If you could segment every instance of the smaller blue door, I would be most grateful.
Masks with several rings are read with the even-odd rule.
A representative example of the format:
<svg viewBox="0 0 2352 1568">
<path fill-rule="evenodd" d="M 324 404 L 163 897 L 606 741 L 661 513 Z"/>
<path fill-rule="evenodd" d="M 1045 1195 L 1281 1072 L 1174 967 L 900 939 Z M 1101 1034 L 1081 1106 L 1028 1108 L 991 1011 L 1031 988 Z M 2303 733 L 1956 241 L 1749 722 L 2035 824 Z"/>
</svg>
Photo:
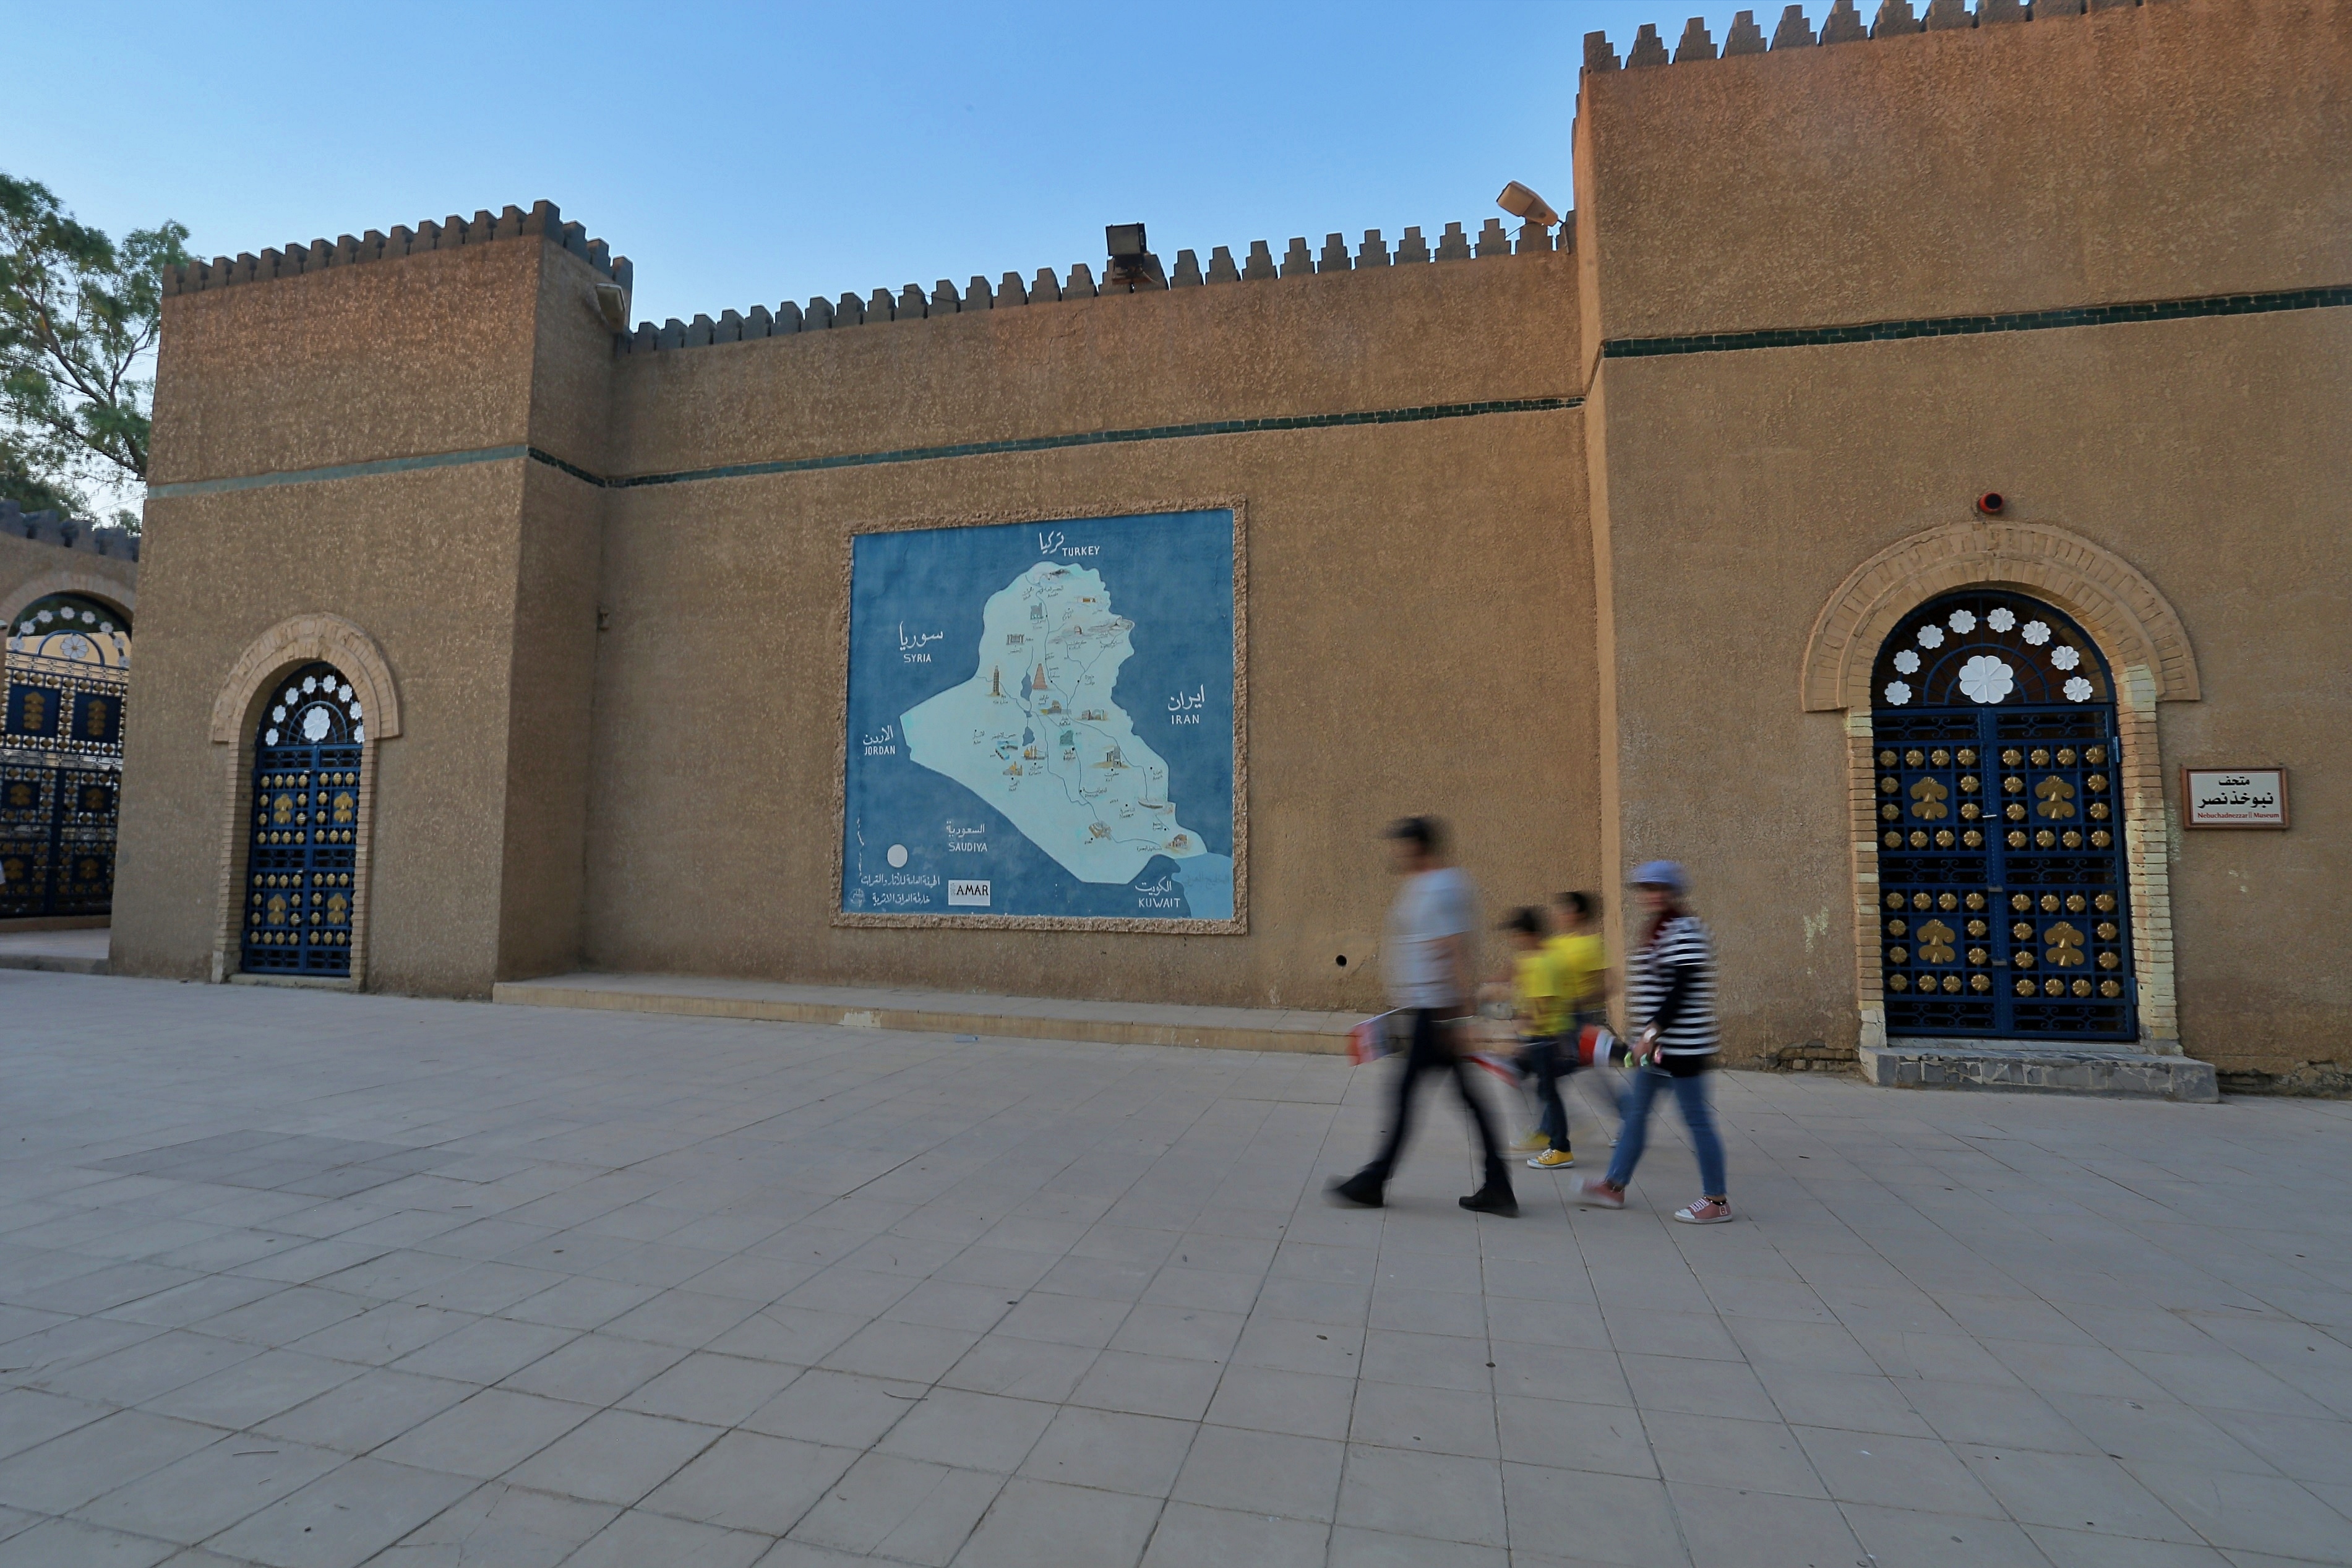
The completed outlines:
<svg viewBox="0 0 2352 1568">
<path fill-rule="evenodd" d="M 361 763 L 365 716 L 350 683 L 331 664 L 314 664 L 283 678 L 262 712 L 255 750 L 242 962 L 244 972 L 336 977 L 349 976 L 353 923 Z"/>
</svg>

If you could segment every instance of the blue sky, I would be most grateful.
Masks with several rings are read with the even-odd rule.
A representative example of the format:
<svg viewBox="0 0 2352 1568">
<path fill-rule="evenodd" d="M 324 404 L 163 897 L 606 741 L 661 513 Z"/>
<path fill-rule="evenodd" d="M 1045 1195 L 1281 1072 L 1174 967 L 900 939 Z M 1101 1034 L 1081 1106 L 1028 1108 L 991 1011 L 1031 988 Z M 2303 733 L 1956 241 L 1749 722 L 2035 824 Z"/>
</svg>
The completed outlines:
<svg viewBox="0 0 2352 1568">
<path fill-rule="evenodd" d="M 1448 5 L 22 5 L 10 30 L 55 90 L 11 103 L 0 168 L 44 181 L 80 216 L 116 232 L 171 216 L 189 225 L 205 255 L 246 251 L 548 197 L 636 263 L 636 316 L 656 319 L 822 295 L 1101 261 L 1103 225 L 1143 219 L 1159 253 L 1306 235 L 1481 223 L 1510 178 L 1570 205 L 1570 126 L 1583 33 L 1603 26 L 1623 54 L 1639 22 L 1656 22 L 1671 46 L 1685 16 L 1617 0 Z M 1732 13 L 1706 16 L 1719 45 Z"/>
</svg>

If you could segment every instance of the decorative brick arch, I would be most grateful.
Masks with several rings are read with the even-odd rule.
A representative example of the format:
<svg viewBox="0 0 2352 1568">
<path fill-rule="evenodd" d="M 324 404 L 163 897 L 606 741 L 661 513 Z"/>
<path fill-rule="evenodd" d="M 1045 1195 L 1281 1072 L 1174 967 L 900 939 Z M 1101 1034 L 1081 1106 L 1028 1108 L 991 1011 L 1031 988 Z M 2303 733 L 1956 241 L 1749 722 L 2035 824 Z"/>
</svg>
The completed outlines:
<svg viewBox="0 0 2352 1568">
<path fill-rule="evenodd" d="M 2052 526 L 1986 520 L 1927 530 L 1896 542 L 1854 570 L 1821 610 L 1809 636 L 1801 674 L 1801 699 L 1805 711 L 1869 708 L 1869 674 L 1879 646 L 1903 616 L 1929 598 L 1960 588 L 1989 584 L 2012 586 L 2050 601 L 2074 617 L 2098 641 L 2124 686 L 2151 685 L 2153 700 L 2198 700 L 2200 691 L 2193 653 L 2177 612 L 2154 584 L 2122 558 L 2075 533 Z"/>
<path fill-rule="evenodd" d="M 0 592 L 0 625 L 12 625 L 19 612 L 37 601 L 55 593 L 70 592 L 96 599 L 112 605 L 136 621 L 135 589 L 117 579 L 95 573 L 67 570 L 54 570 L 38 573 Z"/>
<path fill-rule="evenodd" d="M 2051 526 L 1988 520 L 1927 530 L 1900 540 L 1857 567 L 1823 605 L 1809 635 L 1801 674 L 1801 703 L 1807 712 L 1843 711 L 1848 747 L 1847 787 L 1854 869 L 1856 994 L 1864 1045 L 1883 1045 L 1887 1038 L 1879 954 L 1879 872 L 1870 677 L 1880 645 L 1906 614 L 1937 595 L 1977 585 L 2006 586 L 2044 600 L 2075 619 L 2095 639 L 2113 673 L 2121 751 L 2117 802 L 2123 824 L 2142 1046 L 2167 1054 L 2181 1053 L 2168 890 L 2168 832 L 2155 706 L 2158 701 L 2198 701 L 2201 692 L 2192 648 L 2178 614 L 2154 584 L 2123 558 L 2071 531 Z"/>
<path fill-rule="evenodd" d="M 216 695 L 209 737 L 215 743 L 235 744 L 246 739 L 259 695 L 281 670 L 317 660 L 335 664 L 360 693 L 370 734 L 376 740 L 391 739 L 402 733 L 397 692 L 388 663 L 373 639 L 356 624 L 333 614 L 312 613 L 284 620 L 247 645 Z"/>
<path fill-rule="evenodd" d="M 224 831 L 219 859 L 218 905 L 211 977 L 217 984 L 238 973 L 251 783 L 256 722 L 278 675 L 289 670 L 318 660 L 332 664 L 351 682 L 362 704 L 368 737 L 362 750 L 354 873 L 350 977 L 345 979 L 293 982 L 352 989 L 364 988 L 369 954 L 374 783 L 380 744 L 401 734 L 399 695 L 390 665 L 374 640 L 355 623 L 330 613 L 312 613 L 287 619 L 255 639 L 236 661 L 215 695 L 209 739 L 222 747 Z"/>
</svg>

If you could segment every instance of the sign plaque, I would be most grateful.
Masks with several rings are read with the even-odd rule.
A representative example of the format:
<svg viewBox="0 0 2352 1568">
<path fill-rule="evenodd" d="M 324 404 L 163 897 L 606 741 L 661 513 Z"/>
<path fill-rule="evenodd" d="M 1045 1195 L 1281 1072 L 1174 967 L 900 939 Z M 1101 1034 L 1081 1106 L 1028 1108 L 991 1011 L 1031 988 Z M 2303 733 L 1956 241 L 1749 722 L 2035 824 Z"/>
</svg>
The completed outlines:
<svg viewBox="0 0 2352 1568">
<path fill-rule="evenodd" d="M 2290 823 L 2284 769 L 2276 768 L 2182 768 L 2182 821 L 2187 828 L 2200 828 L 2284 830 Z"/>
</svg>

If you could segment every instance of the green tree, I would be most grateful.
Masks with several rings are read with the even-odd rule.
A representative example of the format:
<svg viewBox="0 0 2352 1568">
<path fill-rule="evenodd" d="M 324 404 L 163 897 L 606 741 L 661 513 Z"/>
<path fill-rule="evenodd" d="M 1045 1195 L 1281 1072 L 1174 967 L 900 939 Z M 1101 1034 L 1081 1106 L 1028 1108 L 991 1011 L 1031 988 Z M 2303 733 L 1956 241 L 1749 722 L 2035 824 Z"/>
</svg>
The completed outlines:
<svg viewBox="0 0 2352 1568">
<path fill-rule="evenodd" d="M 14 501 L 26 511 L 54 511 L 61 515 L 80 516 L 88 510 L 85 499 L 75 487 L 48 480 L 37 472 L 34 464 L 7 432 L 0 431 L 0 501 Z"/>
<path fill-rule="evenodd" d="M 45 185 L 0 172 L 0 484 L 10 496 L 46 495 L 50 504 L 77 502 L 76 476 L 96 476 L 113 483 L 144 484 L 148 466 L 152 354 L 160 329 L 163 268 L 186 262 L 184 226 L 168 220 L 157 228 L 132 232 L 119 242 L 69 216 Z"/>
</svg>

